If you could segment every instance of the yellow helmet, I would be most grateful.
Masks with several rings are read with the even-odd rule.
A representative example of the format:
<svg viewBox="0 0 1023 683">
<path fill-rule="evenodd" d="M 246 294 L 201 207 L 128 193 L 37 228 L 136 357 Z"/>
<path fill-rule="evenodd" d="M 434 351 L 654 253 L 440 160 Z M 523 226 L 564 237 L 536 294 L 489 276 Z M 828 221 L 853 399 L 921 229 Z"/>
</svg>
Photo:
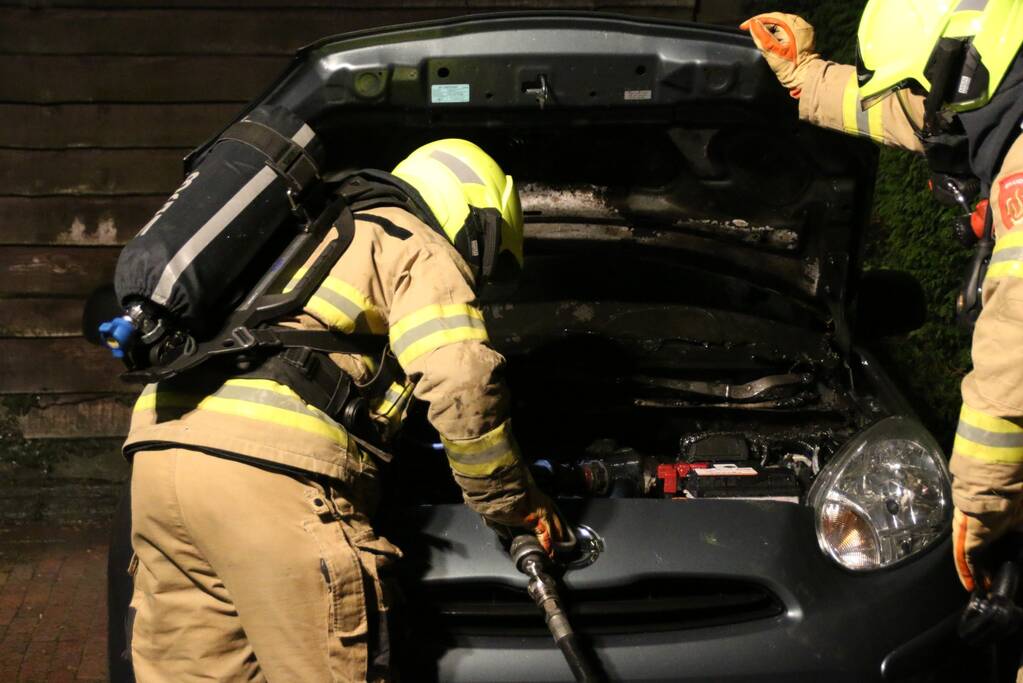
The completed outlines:
<svg viewBox="0 0 1023 683">
<path fill-rule="evenodd" d="M 860 101 L 865 110 L 895 90 L 914 86 L 932 97 L 928 107 L 956 112 L 966 111 L 986 105 L 997 89 L 1023 43 L 1023 0 L 868 0 L 859 26 L 857 51 Z"/>
<path fill-rule="evenodd" d="M 433 213 L 446 236 L 472 267 L 480 280 L 503 279 L 518 271 L 523 262 L 523 218 L 518 195 L 514 182 L 489 155 L 476 145 L 463 139 L 444 139 L 429 143 L 415 150 L 395 167 L 392 173 L 415 188 Z"/>
</svg>

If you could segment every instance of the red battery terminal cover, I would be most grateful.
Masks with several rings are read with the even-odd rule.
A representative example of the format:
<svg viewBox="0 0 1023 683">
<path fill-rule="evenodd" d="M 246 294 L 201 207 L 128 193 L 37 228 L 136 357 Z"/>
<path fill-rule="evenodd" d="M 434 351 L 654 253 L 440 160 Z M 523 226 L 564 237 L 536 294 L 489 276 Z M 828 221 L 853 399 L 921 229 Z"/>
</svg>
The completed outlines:
<svg viewBox="0 0 1023 683">
<path fill-rule="evenodd" d="M 692 463 L 678 463 L 660 464 L 657 468 L 657 478 L 663 482 L 663 486 L 662 490 L 665 495 L 678 495 L 678 483 L 680 479 L 684 480 L 691 470 L 701 468 L 706 468 L 710 467 L 710 462 L 694 462 Z"/>
</svg>

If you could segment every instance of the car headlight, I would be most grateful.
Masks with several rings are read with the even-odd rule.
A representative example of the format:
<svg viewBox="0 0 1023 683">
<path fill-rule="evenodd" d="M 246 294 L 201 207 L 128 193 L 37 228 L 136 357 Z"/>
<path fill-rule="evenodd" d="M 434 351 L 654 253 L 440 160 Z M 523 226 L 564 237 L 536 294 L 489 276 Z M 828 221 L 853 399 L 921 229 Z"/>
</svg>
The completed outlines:
<svg viewBox="0 0 1023 683">
<path fill-rule="evenodd" d="M 817 538 L 823 552 L 848 570 L 869 571 L 889 566 L 921 552 L 944 534 L 950 524 L 951 514 L 950 478 L 942 451 L 931 435 L 918 422 L 902 417 L 891 417 L 880 421 L 859 434 L 843 447 L 818 476 L 809 493 L 809 501 L 815 512 Z"/>
</svg>

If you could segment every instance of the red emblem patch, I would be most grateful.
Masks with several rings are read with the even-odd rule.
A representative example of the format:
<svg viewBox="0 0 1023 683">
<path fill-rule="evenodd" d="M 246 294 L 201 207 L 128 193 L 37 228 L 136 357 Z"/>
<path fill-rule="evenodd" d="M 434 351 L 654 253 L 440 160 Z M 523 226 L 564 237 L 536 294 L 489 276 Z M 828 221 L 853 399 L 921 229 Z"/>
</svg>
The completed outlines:
<svg viewBox="0 0 1023 683">
<path fill-rule="evenodd" d="M 999 199 L 998 203 L 1002 227 L 1003 230 L 1007 231 L 1023 224 L 1023 173 L 1017 173 L 1000 180 L 999 185 Z"/>
</svg>

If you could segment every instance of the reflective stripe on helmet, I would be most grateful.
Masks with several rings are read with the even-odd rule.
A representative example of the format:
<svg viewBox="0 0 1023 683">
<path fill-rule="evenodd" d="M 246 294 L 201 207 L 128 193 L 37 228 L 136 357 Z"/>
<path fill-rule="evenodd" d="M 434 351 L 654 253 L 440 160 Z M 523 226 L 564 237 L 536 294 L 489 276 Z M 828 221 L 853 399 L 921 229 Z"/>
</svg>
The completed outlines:
<svg viewBox="0 0 1023 683">
<path fill-rule="evenodd" d="M 465 183 L 472 183 L 485 185 L 484 180 L 468 164 L 454 156 L 441 150 L 435 149 L 430 152 L 430 157 L 437 160 L 453 172 L 460 182 Z"/>
<path fill-rule="evenodd" d="M 469 476 L 488 476 L 500 468 L 514 465 L 519 461 L 518 448 L 512 435 L 510 420 L 506 420 L 495 429 L 475 439 L 455 440 L 442 439 L 450 465 L 455 472 Z"/>
<path fill-rule="evenodd" d="M 1023 462 L 1023 428 L 1014 422 L 979 411 L 964 404 L 961 410 L 960 419 L 953 448 L 954 452 L 973 458 L 990 462 L 1013 463 Z"/>
<path fill-rule="evenodd" d="M 482 314 L 477 308 L 464 304 L 435 305 L 420 309 L 406 316 L 390 328 L 389 336 L 392 350 L 403 367 L 407 368 L 409 364 L 425 354 L 446 345 L 466 341 L 489 341 Z"/>
</svg>

